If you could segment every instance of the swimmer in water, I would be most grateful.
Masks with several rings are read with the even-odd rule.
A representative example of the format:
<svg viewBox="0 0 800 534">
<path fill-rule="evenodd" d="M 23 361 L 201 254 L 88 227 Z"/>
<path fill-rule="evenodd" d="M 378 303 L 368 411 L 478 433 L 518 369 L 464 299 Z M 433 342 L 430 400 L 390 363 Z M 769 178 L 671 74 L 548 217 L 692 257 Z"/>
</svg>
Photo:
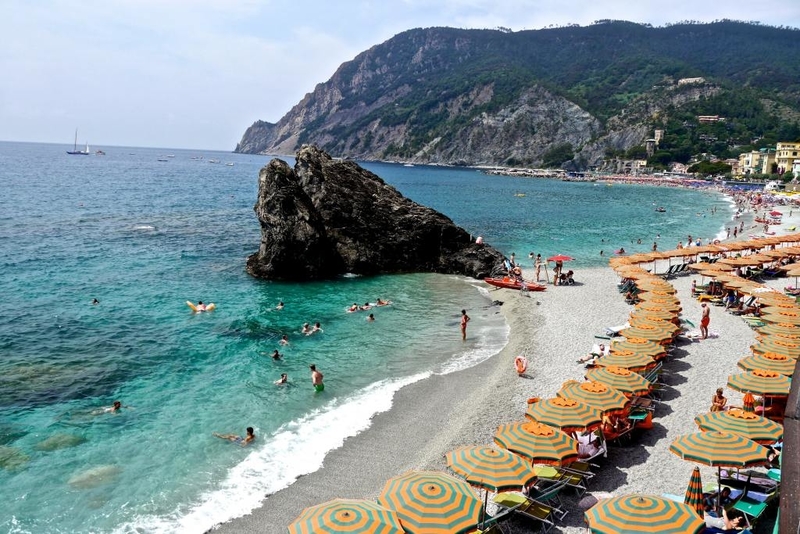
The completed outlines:
<svg viewBox="0 0 800 534">
<path fill-rule="evenodd" d="M 370 313 L 366 320 L 369 322 L 371 322 L 375 320 L 374 315 L 375 314 Z"/>
<path fill-rule="evenodd" d="M 273 353 L 271 355 L 272 359 L 277 361 L 281 359 L 281 355 L 277 349 L 275 349 Z"/>
<path fill-rule="evenodd" d="M 317 370 L 315 364 L 309 365 L 311 373 L 312 384 L 316 392 L 320 392 L 324 391 L 323 374 Z"/>
<path fill-rule="evenodd" d="M 98 299 L 97 298 L 93 298 L 91 303 L 94 305 L 98 305 L 100 303 Z"/>
<path fill-rule="evenodd" d="M 198 301 L 198 304 L 196 305 L 196 309 L 198 312 L 202 312 L 206 311 L 206 307 L 202 301 Z"/>
<path fill-rule="evenodd" d="M 284 308 L 284 304 L 283 301 L 279 301 L 278 305 L 276 307 L 277 310 L 282 310 Z"/>
<path fill-rule="evenodd" d="M 389 301 L 385 301 L 380 298 L 378 298 L 376 302 L 376 305 L 379 306 L 384 306 L 389 304 Z"/>
<path fill-rule="evenodd" d="M 359 307 L 357 303 L 353 303 L 353 305 L 352 306 L 348 308 L 348 312 L 355 312 L 359 310 Z"/>
<path fill-rule="evenodd" d="M 288 335 L 283 335 L 280 341 L 279 342 L 280 345 L 285 346 L 289 345 Z"/>
<path fill-rule="evenodd" d="M 311 329 L 309 323 L 304 323 L 304 324 L 301 331 L 302 334 L 309 335 L 311 334 Z"/>
<path fill-rule="evenodd" d="M 323 331 L 319 322 L 316 322 L 313 328 L 307 335 L 311 335 L 319 332 L 319 333 L 323 332 Z"/>
<path fill-rule="evenodd" d="M 120 400 L 119 402 L 118 400 L 113 402 L 112 406 L 105 409 L 106 412 L 111 413 L 115 413 L 121 410 L 122 406 Z"/>
<path fill-rule="evenodd" d="M 255 439 L 254 430 L 252 427 L 247 427 L 246 431 L 246 435 L 244 438 L 234 434 L 225 434 L 213 433 L 212 435 L 221 439 L 225 439 L 234 443 L 241 444 L 239 445 L 243 447 L 247 445 Z"/>
<path fill-rule="evenodd" d="M 362 310 L 367 310 L 371 309 L 371 305 L 367 302 L 366 301 L 364 305 L 359 308 Z"/>
<path fill-rule="evenodd" d="M 274 382 L 275 385 L 283 385 L 288 383 L 288 376 L 286 373 L 282 373 L 280 379 Z"/>
</svg>

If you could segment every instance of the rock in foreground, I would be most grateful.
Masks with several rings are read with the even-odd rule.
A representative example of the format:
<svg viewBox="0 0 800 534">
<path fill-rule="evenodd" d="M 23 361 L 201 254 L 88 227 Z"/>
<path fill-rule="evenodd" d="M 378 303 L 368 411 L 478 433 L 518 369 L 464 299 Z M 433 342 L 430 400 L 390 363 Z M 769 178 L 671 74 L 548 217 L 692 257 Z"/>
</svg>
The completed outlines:
<svg viewBox="0 0 800 534">
<path fill-rule="evenodd" d="M 298 281 L 330 278 L 345 273 L 371 275 L 383 273 L 430 272 L 466 275 L 477 278 L 488 276 L 494 268 L 502 264 L 503 256 L 490 246 L 475 244 L 468 233 L 442 214 L 407 199 L 377 176 L 351 161 L 335 161 L 326 153 L 313 146 L 304 146 L 298 151 L 294 170 L 283 160 L 274 159 L 260 171 L 258 199 L 254 208 L 261 225 L 261 244 L 258 252 L 247 259 L 247 271 L 254 276 L 269 279 Z"/>
</svg>

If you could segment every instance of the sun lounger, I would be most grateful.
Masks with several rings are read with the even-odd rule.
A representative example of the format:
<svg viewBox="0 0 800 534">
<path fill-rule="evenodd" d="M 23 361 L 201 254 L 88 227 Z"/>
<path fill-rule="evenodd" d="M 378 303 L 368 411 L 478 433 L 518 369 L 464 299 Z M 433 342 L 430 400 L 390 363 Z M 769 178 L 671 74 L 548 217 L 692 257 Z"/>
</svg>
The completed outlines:
<svg viewBox="0 0 800 534">
<path fill-rule="evenodd" d="M 543 534 L 548 532 L 555 525 L 551 519 L 553 512 L 552 508 L 544 504 L 537 502 L 517 493 L 500 493 L 493 498 L 493 502 L 502 509 L 509 510 L 513 513 L 518 514 L 533 520 L 540 524 L 540 529 Z"/>
<path fill-rule="evenodd" d="M 479 525 L 480 528 L 476 529 L 476 534 L 502 534 L 503 530 L 500 524 L 511 517 L 517 507 L 517 506 L 509 508 L 501 508 L 501 511 L 490 516 L 488 514 Z"/>
</svg>

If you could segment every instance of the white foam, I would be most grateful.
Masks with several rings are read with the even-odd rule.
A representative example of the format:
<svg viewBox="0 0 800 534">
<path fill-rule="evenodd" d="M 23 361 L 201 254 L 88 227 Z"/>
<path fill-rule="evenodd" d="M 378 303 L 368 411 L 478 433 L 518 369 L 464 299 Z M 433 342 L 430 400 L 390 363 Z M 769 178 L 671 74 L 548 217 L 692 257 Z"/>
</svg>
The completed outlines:
<svg viewBox="0 0 800 534">
<path fill-rule="evenodd" d="M 369 428 L 373 415 L 391 409 L 394 394 L 403 387 L 429 377 L 432 373 L 421 373 L 408 377 L 382 381 L 371 385 L 351 397 L 334 400 L 324 407 L 283 426 L 267 440 L 264 446 L 252 452 L 239 464 L 232 468 L 218 489 L 201 496 L 198 503 L 192 505 L 188 511 L 178 510 L 165 516 L 143 516 L 116 529 L 117 533 L 142 532 L 172 533 L 177 532 L 203 532 L 220 523 L 246 515 L 261 504 L 265 496 L 291 485 L 299 477 L 320 469 L 328 452 L 341 446 L 346 438 L 353 436 Z"/>
</svg>

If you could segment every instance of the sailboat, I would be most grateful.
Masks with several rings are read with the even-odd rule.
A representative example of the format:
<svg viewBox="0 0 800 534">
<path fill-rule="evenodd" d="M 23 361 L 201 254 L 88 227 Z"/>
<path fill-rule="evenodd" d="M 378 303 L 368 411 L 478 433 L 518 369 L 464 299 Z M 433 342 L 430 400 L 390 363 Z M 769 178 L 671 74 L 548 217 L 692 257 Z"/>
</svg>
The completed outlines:
<svg viewBox="0 0 800 534">
<path fill-rule="evenodd" d="M 86 143 L 85 150 L 78 150 L 77 147 L 77 138 L 78 132 L 76 128 L 75 134 L 74 147 L 73 151 L 67 151 L 67 154 L 74 155 L 89 155 L 90 153 L 89 149 L 88 142 Z"/>
</svg>

